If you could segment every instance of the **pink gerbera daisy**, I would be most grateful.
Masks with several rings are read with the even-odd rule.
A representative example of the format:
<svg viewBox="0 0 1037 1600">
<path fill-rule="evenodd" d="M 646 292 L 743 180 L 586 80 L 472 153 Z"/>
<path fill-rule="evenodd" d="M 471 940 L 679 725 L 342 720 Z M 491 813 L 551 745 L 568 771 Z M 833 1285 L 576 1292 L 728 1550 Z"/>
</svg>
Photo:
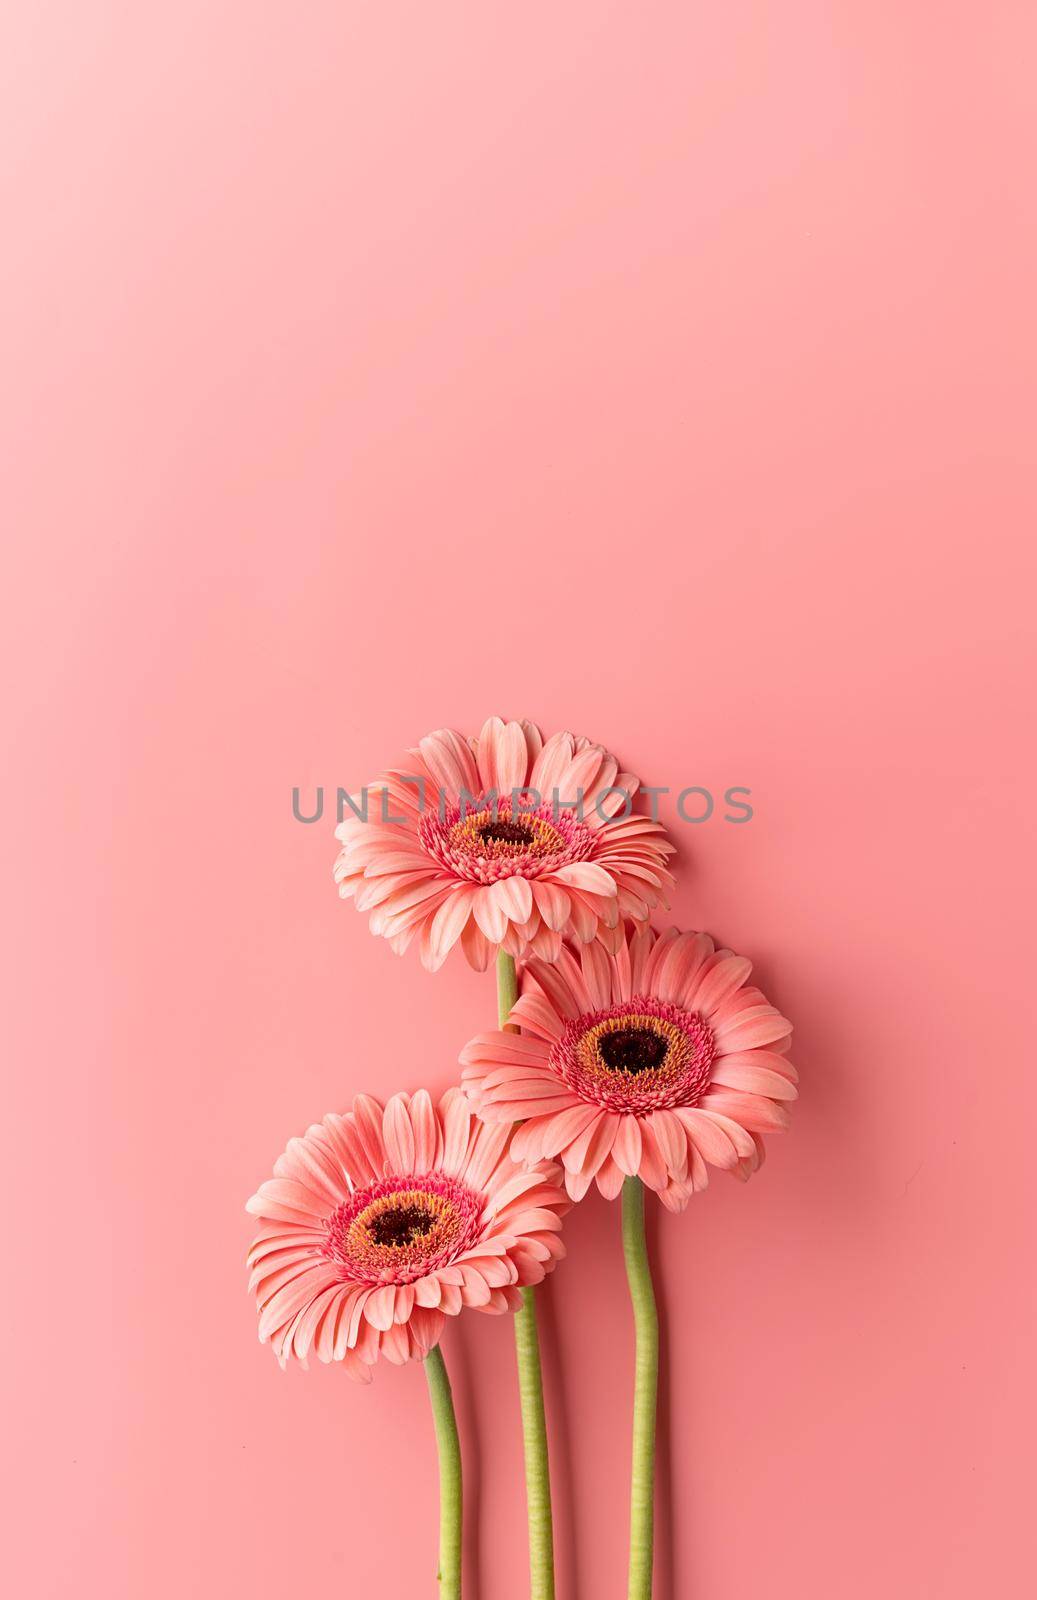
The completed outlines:
<svg viewBox="0 0 1037 1600">
<path fill-rule="evenodd" d="M 283 1367 L 291 1355 L 304 1361 L 311 1349 L 323 1362 L 341 1361 L 350 1376 L 366 1382 L 379 1355 L 396 1364 L 425 1357 L 438 1342 L 446 1319 L 467 1306 L 490 1313 L 518 1309 L 521 1288 L 538 1283 L 563 1255 L 559 1221 L 569 1204 L 556 1166 L 519 1167 L 506 1152 L 509 1127 L 483 1125 L 474 1118 L 462 1092 L 452 1088 L 435 1107 L 427 1091 L 393 1096 L 384 1108 L 374 1099 L 360 1095 L 346 1115 L 329 1115 L 290 1144 L 246 1208 L 263 1223 L 247 1254 L 262 1341 L 269 1341 Z"/>
<path fill-rule="evenodd" d="M 548 962 L 557 958 L 564 934 L 577 942 L 615 942 L 622 917 L 644 920 L 674 882 L 665 864 L 673 849 L 659 823 L 631 810 L 639 779 L 623 771 L 604 747 L 562 731 L 545 742 L 534 724 L 491 717 L 475 739 L 445 728 L 427 735 L 400 766 L 380 776 L 352 801 L 356 809 L 335 831 L 343 846 L 334 868 L 340 894 L 371 914 L 371 927 L 401 954 L 418 935 L 422 964 L 435 971 L 458 941 L 472 967 L 484 971 L 497 948 L 517 958 L 531 951 Z"/>
<path fill-rule="evenodd" d="M 671 930 L 661 935 L 642 925 L 610 955 L 598 943 L 562 951 L 555 966 L 533 957 L 524 970 L 521 993 L 509 1017 L 523 1032 L 496 1031 L 475 1036 L 462 1053 L 464 1087 L 481 1117 L 494 1125 L 521 1123 L 512 1140 L 511 1155 L 526 1162 L 560 1156 L 570 1196 L 580 1200 L 594 1180 L 605 1197 L 615 1198 L 626 1176 L 639 1177 L 673 1211 L 683 1210 L 692 1192 L 706 1186 L 708 1163 L 747 1178 L 763 1160 L 762 1134 L 788 1126 L 787 1103 L 796 1098 L 796 1073 L 787 1057 L 792 1027 L 749 981 L 751 962 L 715 945 L 708 934 Z"/>
</svg>

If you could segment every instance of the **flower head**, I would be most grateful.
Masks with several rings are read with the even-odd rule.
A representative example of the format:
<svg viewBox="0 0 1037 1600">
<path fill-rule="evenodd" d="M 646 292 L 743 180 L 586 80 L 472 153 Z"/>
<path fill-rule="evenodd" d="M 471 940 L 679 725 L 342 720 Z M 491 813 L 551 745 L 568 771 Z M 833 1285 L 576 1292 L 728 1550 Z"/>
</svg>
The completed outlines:
<svg viewBox="0 0 1037 1600">
<path fill-rule="evenodd" d="M 626 1175 L 637 1176 L 672 1210 L 682 1210 L 693 1192 L 706 1186 L 708 1163 L 747 1178 L 763 1160 L 762 1134 L 788 1126 L 787 1103 L 796 1097 L 796 1073 L 787 1056 L 792 1027 L 749 981 L 750 962 L 716 946 L 707 934 L 670 930 L 660 936 L 644 925 L 622 939 L 614 955 L 597 944 L 563 950 L 555 966 L 533 957 L 524 970 L 521 993 L 509 1017 L 523 1032 L 496 1031 L 475 1036 L 461 1054 L 464 1087 L 479 1115 L 493 1125 L 519 1123 L 510 1148 L 516 1160 L 562 1159 L 569 1195 L 580 1200 L 595 1179 L 602 1194 L 614 1198 Z"/>
<path fill-rule="evenodd" d="M 616 942 L 622 917 L 644 920 L 674 882 L 665 864 L 673 849 L 660 824 L 631 810 L 638 783 L 602 746 L 562 731 L 544 742 L 535 725 L 492 717 L 475 739 L 444 728 L 425 737 L 404 763 L 367 785 L 366 798 L 335 830 L 342 845 L 334 870 L 340 893 L 371 914 L 371 930 L 386 937 L 399 954 L 418 936 L 423 965 L 436 970 L 459 941 L 471 966 L 483 971 L 498 947 L 517 957 L 531 952 L 549 961 L 556 959 L 564 934 L 577 942 Z"/>
<path fill-rule="evenodd" d="M 290 1144 L 246 1208 L 263 1223 L 247 1255 L 262 1341 L 269 1340 L 283 1367 L 291 1355 L 304 1361 L 311 1350 L 323 1361 L 342 1361 L 350 1376 L 366 1382 L 379 1355 L 397 1364 L 425 1355 L 439 1340 L 446 1319 L 468 1306 L 490 1313 L 518 1309 L 520 1288 L 539 1282 L 565 1252 L 558 1233 L 568 1204 L 557 1167 L 540 1164 L 527 1171 L 507 1155 L 508 1126 L 484 1126 L 473 1117 L 463 1094 L 454 1088 L 435 1107 L 427 1092 L 394 1095 L 385 1106 L 361 1095 L 346 1115 L 329 1115 Z"/>
</svg>

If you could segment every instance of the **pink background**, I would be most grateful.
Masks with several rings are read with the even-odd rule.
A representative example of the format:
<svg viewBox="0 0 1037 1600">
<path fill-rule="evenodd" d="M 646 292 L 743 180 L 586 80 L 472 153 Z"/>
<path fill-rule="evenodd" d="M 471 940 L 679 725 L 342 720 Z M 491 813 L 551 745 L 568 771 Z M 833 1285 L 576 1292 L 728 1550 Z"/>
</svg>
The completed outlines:
<svg viewBox="0 0 1037 1600">
<path fill-rule="evenodd" d="M 384 1369 L 366 1392 L 326 1368 L 283 1375 L 259 1343 L 244 1285 L 245 1201 L 289 1136 L 357 1091 L 450 1082 L 459 1045 L 492 1016 L 492 987 L 454 960 L 435 978 L 393 955 L 333 893 L 331 829 L 292 821 L 291 786 L 358 784 L 428 728 L 504 712 L 601 738 L 650 783 L 752 788 L 751 824 L 676 825 L 682 878 L 673 914 L 756 958 L 761 982 L 797 1025 L 803 1092 L 793 1131 L 746 1190 L 720 1177 L 686 1215 L 653 1226 L 667 1309 L 658 1596 L 947 1597 L 1025 1589 L 1032 1524 L 1032 970 L 1024 965 L 1033 771 L 1020 746 L 1031 711 L 1035 229 L 1032 5 L 1021 3 L 451 4 L 40 3 L 6 6 L 2 46 L 3 495 L 12 566 L 2 679 L 17 690 L 4 836 L 10 942 L 6 1420 L 14 1419 L 4 1572 L 17 1596 L 432 1595 L 435 1529 L 434 1452 L 421 1371 Z M 615 1211 L 593 1197 L 571 1218 L 570 1257 L 545 1301 L 561 1599 L 623 1594 L 631 1341 Z M 466 1432 L 471 1594 L 513 1600 L 527 1593 L 511 1325 L 469 1314 L 445 1338 Z"/>
</svg>

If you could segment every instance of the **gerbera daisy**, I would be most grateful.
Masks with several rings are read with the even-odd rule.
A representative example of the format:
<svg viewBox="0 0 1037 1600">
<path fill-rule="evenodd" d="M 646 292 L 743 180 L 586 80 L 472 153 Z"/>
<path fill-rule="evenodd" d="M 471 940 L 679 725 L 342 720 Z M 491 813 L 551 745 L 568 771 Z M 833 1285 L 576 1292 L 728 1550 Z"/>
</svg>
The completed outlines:
<svg viewBox="0 0 1037 1600">
<path fill-rule="evenodd" d="M 748 1177 L 763 1160 L 762 1134 L 788 1126 L 787 1103 L 796 1098 L 796 1073 L 787 1056 L 792 1027 L 748 980 L 752 963 L 716 946 L 707 934 L 671 930 L 661 935 L 644 925 L 623 938 L 611 956 L 599 943 L 562 951 L 555 965 L 532 957 L 523 970 L 521 995 L 510 1010 L 510 1023 L 524 1032 L 496 1031 L 475 1036 L 461 1054 L 464 1087 L 481 1117 L 489 1123 L 520 1124 L 510 1148 L 517 1160 L 561 1159 L 570 1196 L 580 1200 L 593 1180 L 607 1198 L 616 1197 L 626 1176 L 639 1176 L 670 1210 L 683 1210 L 692 1192 L 706 1186 L 708 1164 Z"/>
<path fill-rule="evenodd" d="M 505 1153 L 508 1129 L 484 1126 L 473 1119 L 462 1093 L 454 1088 L 435 1107 L 427 1091 L 396 1095 L 385 1105 L 361 1095 L 346 1115 L 329 1115 L 290 1144 L 246 1208 L 263 1222 L 247 1256 L 259 1314 L 260 1340 L 270 1340 L 283 1367 L 292 1355 L 304 1362 L 312 1349 L 323 1362 L 340 1361 L 349 1375 L 366 1382 L 379 1355 L 398 1365 L 416 1357 L 425 1363 L 439 1453 L 441 1498 L 439 1589 L 441 1600 L 461 1600 L 462 1504 L 461 1456 L 450 1385 L 438 1343 L 446 1319 L 467 1306 L 490 1313 L 519 1309 L 524 1287 L 539 1282 L 565 1252 L 558 1234 L 568 1202 L 553 1167 L 523 1169 Z"/>
<path fill-rule="evenodd" d="M 512 1137 L 511 1154 L 526 1163 L 560 1155 L 570 1196 L 581 1199 L 593 1180 L 609 1199 L 621 1192 L 624 1252 L 635 1324 L 636 1352 L 632 1459 L 629 1600 L 650 1600 L 652 1589 L 655 1426 L 659 1350 L 657 1313 L 645 1240 L 644 1185 L 657 1192 L 668 1209 L 682 1211 L 693 1192 L 706 1186 L 708 1164 L 747 1178 L 763 1159 L 762 1133 L 787 1126 L 787 1103 L 796 1097 L 796 1074 L 787 1057 L 791 1026 L 748 980 L 751 964 L 699 933 L 669 931 L 659 936 L 645 925 L 621 939 L 612 955 L 598 943 L 563 949 L 555 966 L 533 957 L 523 971 L 521 994 L 502 1007 L 500 1031 L 478 1035 L 462 1051 L 464 1088 L 490 1126 L 521 1124 Z"/>
<path fill-rule="evenodd" d="M 330 1114 L 289 1145 L 246 1208 L 263 1223 L 247 1254 L 262 1341 L 269 1341 L 281 1365 L 314 1352 L 322 1362 L 342 1361 L 349 1375 L 367 1382 L 379 1356 L 397 1364 L 425 1356 L 439 1341 L 446 1319 L 467 1306 L 490 1313 L 518 1309 L 521 1287 L 538 1283 L 565 1252 L 558 1233 L 568 1204 L 556 1166 L 519 1167 L 506 1152 L 509 1128 L 479 1123 L 460 1090 L 450 1089 L 436 1108 L 427 1092 L 394 1095 L 384 1108 L 371 1097 L 359 1096 L 348 1114 Z"/>
<path fill-rule="evenodd" d="M 399 766 L 381 775 L 350 801 L 354 809 L 335 830 L 342 845 L 334 870 L 340 894 L 371 914 L 370 928 L 402 953 L 417 936 L 423 965 L 435 971 L 458 941 L 472 967 L 484 971 L 498 948 L 517 958 L 531 951 L 548 962 L 557 958 L 564 934 L 578 942 L 615 942 L 622 917 L 644 920 L 674 882 L 665 864 L 673 849 L 658 821 L 632 812 L 632 801 L 640 783 L 604 747 L 560 731 L 545 742 L 534 724 L 491 717 L 475 739 L 446 728 L 427 735 Z"/>
</svg>

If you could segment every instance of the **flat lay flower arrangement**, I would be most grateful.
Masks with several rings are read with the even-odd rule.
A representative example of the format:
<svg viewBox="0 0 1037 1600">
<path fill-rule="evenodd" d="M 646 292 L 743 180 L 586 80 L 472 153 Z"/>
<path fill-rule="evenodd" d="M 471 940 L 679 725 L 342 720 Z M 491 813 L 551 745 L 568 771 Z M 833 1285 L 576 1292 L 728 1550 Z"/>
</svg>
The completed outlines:
<svg viewBox="0 0 1037 1600">
<path fill-rule="evenodd" d="M 554 1600 L 554 1565 L 550 1484 L 535 1291 L 564 1256 L 563 1217 L 594 1185 L 609 1200 L 620 1198 L 624 1254 L 635 1329 L 628 1600 L 651 1600 L 659 1325 L 645 1238 L 646 1194 L 677 1213 L 707 1184 L 710 1166 L 747 1180 L 764 1161 L 763 1135 L 786 1128 L 797 1077 L 788 1055 L 792 1027 L 750 980 L 751 963 L 699 932 L 653 929 L 649 920 L 675 882 L 667 864 L 674 850 L 660 822 L 633 809 L 639 782 L 602 746 L 562 731 L 545 740 L 534 724 L 490 718 L 476 737 L 439 729 L 350 800 L 334 874 L 340 890 L 399 954 L 416 942 L 423 965 L 436 971 L 456 948 L 476 971 L 496 964 L 498 1028 L 479 1032 L 459 1028 L 461 1077 L 436 1100 L 426 1088 L 394 1094 L 384 1106 L 365 1094 L 292 1140 L 246 1208 L 261 1224 L 247 1256 L 260 1333 L 282 1365 L 314 1356 L 366 1384 L 379 1360 L 424 1363 L 440 1460 L 439 1591 L 444 1600 L 460 1600 L 462 1577 L 462 1453 L 440 1341 L 447 1319 L 471 1311 L 514 1315 L 525 1460 L 531 1600 Z"/>
</svg>

